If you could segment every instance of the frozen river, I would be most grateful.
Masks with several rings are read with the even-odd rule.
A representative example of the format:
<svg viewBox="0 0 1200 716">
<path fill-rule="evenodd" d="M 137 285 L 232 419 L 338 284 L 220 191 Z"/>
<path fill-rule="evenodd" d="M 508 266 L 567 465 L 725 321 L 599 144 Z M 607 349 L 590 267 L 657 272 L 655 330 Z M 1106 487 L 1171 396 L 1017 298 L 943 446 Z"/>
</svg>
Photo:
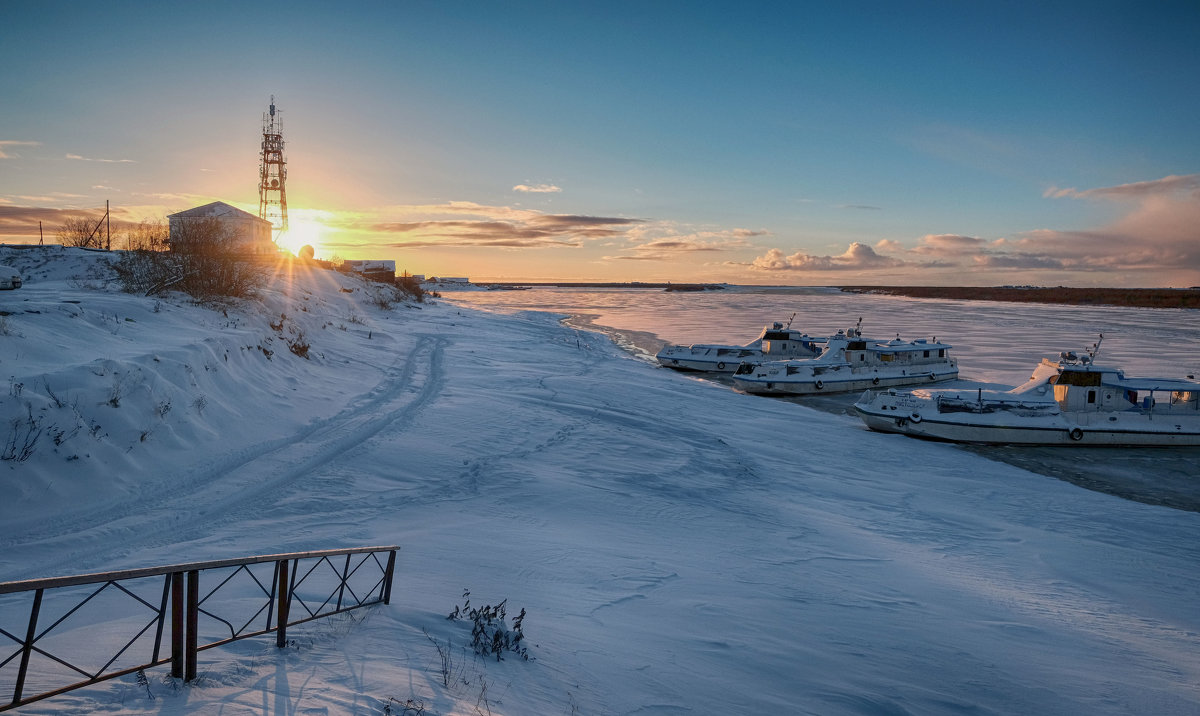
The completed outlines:
<svg viewBox="0 0 1200 716">
<path fill-rule="evenodd" d="M 861 317 L 864 335 L 882 339 L 937 338 L 953 345 L 963 379 L 1007 385 L 1023 383 L 1040 360 L 1069 350 L 1081 354 L 1103 337 L 1098 360 L 1124 368 L 1127 374 L 1180 377 L 1200 375 L 1200 312 L 1192 310 L 914 299 L 893 296 L 852 294 L 829 288 L 771 287 L 735 287 L 722 291 L 670 292 L 659 289 L 591 289 L 534 287 L 527 290 L 445 292 L 445 298 L 483 309 L 507 312 L 533 310 L 565 314 L 573 326 L 604 332 L 633 353 L 649 360 L 664 343 L 745 343 L 753 340 L 764 325 L 780 320 L 819 338 L 855 325 Z M 1038 448 L 1001 446 L 971 446 L 962 449 L 1087 487 L 1145 502 L 1200 512 L 1200 449 Z M 788 399 L 833 412 L 845 412 L 858 394 L 850 396 Z"/>
</svg>

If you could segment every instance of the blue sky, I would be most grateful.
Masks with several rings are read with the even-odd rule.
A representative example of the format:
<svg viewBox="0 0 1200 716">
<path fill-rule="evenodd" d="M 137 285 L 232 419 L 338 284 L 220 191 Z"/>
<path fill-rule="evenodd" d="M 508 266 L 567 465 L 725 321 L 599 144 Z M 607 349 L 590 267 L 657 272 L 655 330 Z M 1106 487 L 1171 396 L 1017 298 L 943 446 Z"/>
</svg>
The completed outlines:
<svg viewBox="0 0 1200 716">
<path fill-rule="evenodd" d="M 390 258 L 414 273 L 514 279 L 699 280 L 776 284 L 918 283 L 1175 286 L 1200 284 L 1200 91 L 1200 6 L 1195 3 L 664 3 L 352 3 L 50 4 L 9 9 L 0 38 L 0 241 L 28 241 L 40 218 L 48 228 L 110 200 L 119 219 L 154 218 L 218 198 L 256 212 L 260 121 L 272 94 L 283 114 L 293 243 L 313 243 L 321 257 Z"/>
</svg>

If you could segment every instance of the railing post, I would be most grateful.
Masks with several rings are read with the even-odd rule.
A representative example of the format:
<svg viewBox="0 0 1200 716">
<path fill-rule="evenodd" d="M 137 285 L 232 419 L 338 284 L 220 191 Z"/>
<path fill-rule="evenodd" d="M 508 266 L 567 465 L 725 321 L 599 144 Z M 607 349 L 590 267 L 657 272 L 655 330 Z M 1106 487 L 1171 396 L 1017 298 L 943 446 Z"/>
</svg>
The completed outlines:
<svg viewBox="0 0 1200 716">
<path fill-rule="evenodd" d="M 390 550 L 385 573 L 384 591 L 383 600 L 385 605 L 390 604 L 393 576 L 396 558 L 396 550 Z"/>
<path fill-rule="evenodd" d="M 171 587 L 171 674 L 172 678 L 184 678 L 184 656 L 185 634 L 184 611 L 184 572 L 175 572 L 170 575 Z"/>
<path fill-rule="evenodd" d="M 184 680 L 189 683 L 196 678 L 197 672 L 198 613 L 199 575 L 199 570 L 190 570 L 187 575 L 186 623 L 185 642 L 185 671 Z"/>
<path fill-rule="evenodd" d="M 340 611 L 343 598 L 346 582 L 348 578 L 351 555 L 347 553 L 338 591 L 338 597 L 336 607 Z"/>
<path fill-rule="evenodd" d="M 283 648 L 286 644 L 286 629 L 288 621 L 291 592 L 289 585 L 289 577 L 288 560 L 284 559 L 277 562 L 278 583 L 277 596 L 277 648 Z"/>
<path fill-rule="evenodd" d="M 25 679 L 35 637 L 40 608 L 44 590 L 37 588 L 32 606 L 25 640 L 22 647 L 22 654 L 14 690 L 13 705 L 17 705 L 21 699 Z"/>
</svg>

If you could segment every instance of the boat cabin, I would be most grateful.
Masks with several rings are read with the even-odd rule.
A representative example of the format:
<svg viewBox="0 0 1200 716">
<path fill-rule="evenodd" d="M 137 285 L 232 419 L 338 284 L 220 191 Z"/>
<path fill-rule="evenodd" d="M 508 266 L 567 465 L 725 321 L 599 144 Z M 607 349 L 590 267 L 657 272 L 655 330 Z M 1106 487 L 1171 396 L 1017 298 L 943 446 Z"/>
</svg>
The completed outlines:
<svg viewBox="0 0 1200 716">
<path fill-rule="evenodd" d="M 1200 390 L 1195 382 L 1169 379 L 1141 378 L 1127 379 L 1120 370 L 1097 368 L 1093 366 L 1070 366 L 1063 369 L 1057 377 L 1051 378 L 1055 399 L 1063 411 L 1106 411 L 1139 410 L 1145 412 L 1184 412 L 1200 410 Z"/>
</svg>

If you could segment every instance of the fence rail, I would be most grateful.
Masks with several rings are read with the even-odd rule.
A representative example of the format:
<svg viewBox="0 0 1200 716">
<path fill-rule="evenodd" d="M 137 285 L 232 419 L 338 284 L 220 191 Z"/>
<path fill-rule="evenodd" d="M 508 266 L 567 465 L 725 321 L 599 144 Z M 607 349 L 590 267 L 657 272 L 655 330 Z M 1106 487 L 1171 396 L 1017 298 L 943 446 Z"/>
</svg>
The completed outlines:
<svg viewBox="0 0 1200 716">
<path fill-rule="evenodd" d="M 2 711 L 149 668 L 171 664 L 171 675 L 189 682 L 197 677 L 197 653 L 235 641 L 274 632 L 278 648 L 287 645 L 287 627 L 390 600 L 397 545 L 267 555 L 92 574 L 0 583 L 0 699 L 11 687 L 11 701 L 0 704 Z M 169 629 L 170 656 L 162 657 L 164 633 Z M 38 685 L 29 690 L 31 678 Z"/>
</svg>

